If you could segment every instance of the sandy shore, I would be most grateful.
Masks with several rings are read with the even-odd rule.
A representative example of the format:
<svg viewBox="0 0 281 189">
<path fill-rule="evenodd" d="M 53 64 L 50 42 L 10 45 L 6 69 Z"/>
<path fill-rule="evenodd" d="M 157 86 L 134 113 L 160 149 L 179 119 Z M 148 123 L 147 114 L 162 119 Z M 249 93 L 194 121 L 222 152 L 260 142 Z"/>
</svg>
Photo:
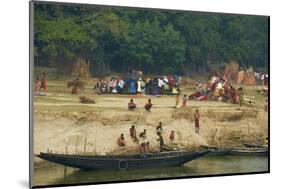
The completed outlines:
<svg viewBox="0 0 281 189">
<path fill-rule="evenodd" d="M 48 149 L 58 153 L 78 154 L 83 153 L 100 154 L 119 153 L 137 150 L 137 144 L 130 139 L 129 130 L 132 124 L 136 125 L 137 134 L 146 129 L 147 131 L 147 140 L 150 141 L 152 149 L 157 150 L 159 147 L 155 130 L 160 120 L 163 124 L 165 144 L 170 145 L 168 137 L 170 132 L 174 130 L 176 135 L 175 142 L 177 147 L 190 149 L 203 145 L 228 146 L 238 146 L 255 138 L 259 137 L 264 138 L 268 136 L 268 116 L 258 104 L 255 108 L 243 107 L 227 103 L 207 101 L 208 102 L 188 101 L 186 108 L 174 108 L 175 104 L 175 98 L 168 96 L 157 97 L 137 95 L 136 96 L 124 95 L 97 95 L 89 88 L 78 96 L 69 94 L 67 88 L 60 83 L 53 82 L 47 95 L 43 97 L 35 97 L 34 110 L 34 153 L 46 152 Z M 194 125 L 193 114 L 198 107 L 201 115 L 200 124 L 200 134 L 194 133 Z M 82 104 L 78 101 L 80 95 L 87 96 L 96 100 L 96 104 Z M 127 147 L 118 147 L 116 141 L 120 134 L 124 133 L 127 144 Z M 135 111 L 127 111 L 127 104 L 130 98 L 133 98 L 138 107 Z M 143 107 L 149 97 L 152 99 L 153 107 L 151 112 L 146 112 Z M 65 90 L 63 91 L 56 90 L 59 86 Z M 41 161 L 35 157 L 35 162 Z"/>
</svg>

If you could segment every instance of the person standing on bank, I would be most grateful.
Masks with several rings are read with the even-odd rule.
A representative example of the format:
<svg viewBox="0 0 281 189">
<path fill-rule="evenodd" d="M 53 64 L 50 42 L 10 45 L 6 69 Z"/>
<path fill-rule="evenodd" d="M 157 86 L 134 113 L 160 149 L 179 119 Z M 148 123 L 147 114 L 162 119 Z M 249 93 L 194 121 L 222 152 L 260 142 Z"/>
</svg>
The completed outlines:
<svg viewBox="0 0 281 189">
<path fill-rule="evenodd" d="M 159 124 L 156 128 L 156 132 L 157 136 L 158 134 L 162 134 L 163 130 L 162 126 L 162 122 L 159 122 Z"/>
<path fill-rule="evenodd" d="M 175 137 L 175 135 L 174 130 L 172 130 L 169 136 L 170 142 L 173 143 L 174 143 Z"/>
<path fill-rule="evenodd" d="M 135 127 L 135 125 L 132 125 L 130 129 L 129 128 L 130 135 L 134 142 L 138 142 L 137 135 Z"/>
<path fill-rule="evenodd" d="M 164 151 L 163 150 L 164 145 L 164 141 L 163 137 L 161 133 L 156 134 L 160 137 L 156 140 L 159 142 L 160 152 Z"/>
<path fill-rule="evenodd" d="M 199 124 L 200 114 L 198 109 L 196 109 L 196 111 L 194 115 L 195 125 L 195 131 L 198 135 L 199 133 Z"/>
<path fill-rule="evenodd" d="M 268 112 L 268 101 L 269 100 L 265 99 L 264 107 L 264 111 L 267 112 Z"/>
</svg>

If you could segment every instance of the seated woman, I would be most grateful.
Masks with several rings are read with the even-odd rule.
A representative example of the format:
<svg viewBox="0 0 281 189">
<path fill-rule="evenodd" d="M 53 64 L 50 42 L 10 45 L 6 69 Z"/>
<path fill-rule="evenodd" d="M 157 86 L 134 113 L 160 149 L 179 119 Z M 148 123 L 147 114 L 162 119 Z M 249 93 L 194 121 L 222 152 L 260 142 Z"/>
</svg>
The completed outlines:
<svg viewBox="0 0 281 189">
<path fill-rule="evenodd" d="M 132 98 L 128 104 L 128 109 L 130 110 L 134 110 L 136 108 L 136 104 L 132 101 L 134 100 Z"/>
<path fill-rule="evenodd" d="M 159 142 L 160 151 L 161 153 L 164 149 L 163 150 L 164 145 L 164 141 L 163 137 L 161 133 L 158 133 L 158 137 L 160 137 L 156 140 Z"/>
<path fill-rule="evenodd" d="M 122 133 L 118 139 L 117 142 L 118 146 L 126 146 L 126 144 L 123 133 Z"/>
</svg>

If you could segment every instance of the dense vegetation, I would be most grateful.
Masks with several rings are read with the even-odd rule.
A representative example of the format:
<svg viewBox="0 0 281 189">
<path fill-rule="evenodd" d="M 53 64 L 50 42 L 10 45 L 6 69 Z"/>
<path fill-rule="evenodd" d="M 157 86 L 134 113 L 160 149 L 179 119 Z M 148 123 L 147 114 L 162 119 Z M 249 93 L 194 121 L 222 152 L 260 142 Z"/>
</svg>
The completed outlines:
<svg viewBox="0 0 281 189">
<path fill-rule="evenodd" d="M 92 73 L 106 73 L 110 71 L 119 72 L 127 72 L 129 66 L 147 73 L 176 73 L 183 74 L 192 71 L 208 71 L 210 67 L 219 65 L 230 60 L 234 60 L 247 66 L 266 68 L 268 63 L 268 17 L 200 13 L 179 11 L 174 11 L 112 7 L 69 5 L 61 5 L 42 3 L 35 3 L 35 22 L 34 45 L 35 65 L 62 68 L 73 63 L 76 57 L 82 57 L 90 61 Z"/>
</svg>

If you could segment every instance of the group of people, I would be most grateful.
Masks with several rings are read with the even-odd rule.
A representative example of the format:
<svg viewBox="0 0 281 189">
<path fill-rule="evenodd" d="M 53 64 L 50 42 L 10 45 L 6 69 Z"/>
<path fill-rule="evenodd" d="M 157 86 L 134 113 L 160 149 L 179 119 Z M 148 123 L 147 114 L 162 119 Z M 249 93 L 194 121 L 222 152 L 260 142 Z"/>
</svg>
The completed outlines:
<svg viewBox="0 0 281 189">
<path fill-rule="evenodd" d="M 181 77 L 174 76 L 170 76 L 168 77 L 164 76 L 156 77 L 152 79 L 148 77 L 148 78 L 144 79 L 143 77 L 136 78 L 132 76 L 128 76 L 127 80 L 122 78 L 123 77 L 113 77 L 109 80 L 103 80 L 99 79 L 99 80 L 94 87 L 94 91 L 98 93 L 99 94 L 108 94 L 106 93 L 115 94 L 139 94 L 146 95 L 144 94 L 153 95 L 161 95 L 163 94 L 174 95 L 179 93 L 179 87 L 182 81 Z"/>
<path fill-rule="evenodd" d="M 130 99 L 129 103 L 128 104 L 128 110 L 132 111 L 136 109 L 137 107 L 137 106 L 133 99 Z M 148 98 L 148 100 L 145 105 L 144 108 L 147 112 L 151 112 L 151 109 L 153 105 L 150 98 L 149 100 Z M 180 107 L 180 96 L 178 93 L 175 98 L 175 107 L 178 108 Z M 186 107 L 187 105 L 187 99 L 188 99 L 186 94 L 184 94 L 182 99 L 182 103 L 181 107 Z"/>
<path fill-rule="evenodd" d="M 46 85 L 46 73 L 42 73 L 40 78 L 38 77 L 35 79 L 34 84 L 34 95 L 45 95 L 47 83 Z"/>
<path fill-rule="evenodd" d="M 179 108 L 181 106 L 179 105 L 180 103 L 180 96 L 178 93 L 175 98 L 176 98 L 175 101 L 176 102 L 175 105 L 176 108 Z M 186 107 L 187 105 L 187 99 L 188 99 L 186 94 L 184 94 L 182 100 L 182 106 L 181 107 Z"/>
<path fill-rule="evenodd" d="M 195 92 L 189 96 L 189 99 L 200 100 L 200 101 L 209 100 L 214 100 L 228 102 L 234 103 L 238 103 L 240 97 L 236 90 L 227 80 L 227 79 L 219 75 L 215 75 L 211 77 L 211 79 L 206 83 L 201 83 L 200 80 L 196 86 L 195 91 Z"/>
<path fill-rule="evenodd" d="M 132 111 L 137 108 L 137 105 L 135 104 L 133 99 L 131 99 L 128 104 L 128 110 Z M 151 112 L 152 105 L 153 105 L 150 98 L 149 100 L 148 98 L 148 100 L 145 105 L 144 108 L 147 112 Z"/>
<path fill-rule="evenodd" d="M 126 86 L 125 87 L 125 82 L 121 77 L 119 78 L 112 77 L 110 80 L 105 80 L 99 79 L 99 80 L 94 87 L 94 91 L 98 93 L 99 94 L 105 94 L 110 93 L 114 94 L 119 93 L 123 93 Z"/>
<path fill-rule="evenodd" d="M 258 82 L 258 83 L 262 83 L 264 85 L 268 86 L 269 75 L 266 73 L 258 72 L 254 72 L 255 77 Z"/>
<path fill-rule="evenodd" d="M 150 146 L 149 148 L 150 143 L 151 142 L 147 141 L 147 130 L 145 129 L 137 135 L 137 132 L 135 126 L 133 124 L 129 130 L 129 134 L 131 138 L 134 143 L 138 144 L 138 148 L 141 153 L 145 153 L 149 152 Z M 159 142 L 159 146 L 160 152 L 164 150 L 164 144 L 163 131 L 162 122 L 159 122 L 159 124 L 156 128 L 156 133 L 158 137 L 157 142 Z M 117 145 L 120 146 L 126 146 L 126 141 L 122 132 L 120 136 L 117 140 Z M 169 139 L 171 143 L 174 143 L 175 139 L 175 131 L 174 133 L 173 129 L 169 135 Z"/>
</svg>

